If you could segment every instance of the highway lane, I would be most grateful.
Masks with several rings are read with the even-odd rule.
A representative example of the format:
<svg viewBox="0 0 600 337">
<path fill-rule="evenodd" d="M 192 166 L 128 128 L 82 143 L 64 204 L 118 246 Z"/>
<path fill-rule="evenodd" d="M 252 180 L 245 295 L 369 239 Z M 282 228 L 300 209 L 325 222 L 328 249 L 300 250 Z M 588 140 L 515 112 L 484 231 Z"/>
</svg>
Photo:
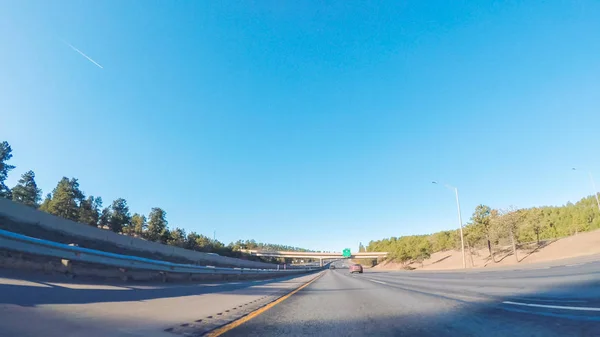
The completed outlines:
<svg viewBox="0 0 600 337">
<path fill-rule="evenodd" d="M 574 301 L 579 299 L 591 303 L 600 302 L 600 261 L 591 261 L 591 262 L 542 267 L 519 270 L 500 270 L 490 271 L 476 270 L 441 272 L 420 272 L 416 271 L 406 272 L 369 272 L 370 278 L 409 287 L 421 288 L 444 293 L 450 291 L 455 295 L 461 294 L 486 298 L 492 298 L 518 296 L 534 296 L 551 299 L 560 299 Z"/>
<path fill-rule="evenodd" d="M 224 336 L 332 336 L 398 336 L 600 336 L 600 261 L 591 261 L 560 266 L 537 266 L 524 270 L 421 272 L 414 271 L 380 272 L 366 270 L 364 274 L 349 275 L 347 269 L 325 271 L 321 277 L 283 302 L 233 330 L 226 332 Z M 195 336 L 248 314 L 311 280 L 315 275 L 269 281 L 236 282 L 223 284 L 137 284 L 127 283 L 103 284 L 46 276 L 0 270 L 0 336 L 58 336 L 177 337 L 188 333 Z"/>
<path fill-rule="evenodd" d="M 0 269 L 0 337 L 64 337 L 107 337 L 174 337 L 177 330 L 183 326 L 192 327 L 197 331 L 216 327 L 247 313 L 304 284 L 315 276 L 290 277 L 268 281 L 245 281 L 226 283 L 189 284 L 135 283 L 69 280 L 62 277 L 26 273 Z"/>
<path fill-rule="evenodd" d="M 470 274 L 481 274 L 503 272 L 509 275 L 518 272 L 521 276 L 524 272 L 530 275 L 538 275 L 547 274 L 542 270 L 551 269 L 550 273 L 591 273 L 600 271 L 600 254 L 580 257 L 528 264 L 524 264 L 501 266 L 491 266 L 484 268 L 469 268 L 462 270 L 414 270 L 410 273 L 425 274 L 437 274 L 444 275 L 453 274 L 457 275 Z"/>
<path fill-rule="evenodd" d="M 597 292 L 587 293 L 600 285 L 600 277 L 597 271 L 598 263 L 579 268 L 579 273 L 571 273 L 567 268 L 541 269 L 525 273 L 505 271 L 480 273 L 451 272 L 447 273 L 379 272 L 366 272 L 361 275 L 349 275 L 347 270 L 328 271 L 323 277 L 282 303 L 250 321 L 224 334 L 228 337 L 243 336 L 482 336 L 600 336 L 600 301 Z"/>
</svg>

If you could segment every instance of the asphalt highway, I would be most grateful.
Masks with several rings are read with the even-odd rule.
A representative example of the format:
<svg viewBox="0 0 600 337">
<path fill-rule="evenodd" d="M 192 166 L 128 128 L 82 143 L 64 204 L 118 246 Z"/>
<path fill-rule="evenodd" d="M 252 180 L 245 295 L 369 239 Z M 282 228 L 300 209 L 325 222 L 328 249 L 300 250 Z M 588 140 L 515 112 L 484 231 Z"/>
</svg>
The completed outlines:
<svg viewBox="0 0 600 337">
<path fill-rule="evenodd" d="M 521 271 L 465 272 L 434 273 L 430 272 L 368 272 L 351 275 L 344 268 L 327 272 L 319 279 L 287 300 L 254 319 L 224 334 L 228 337 L 241 336 L 559 336 L 600 336 L 600 262 L 579 265 Z"/>
<path fill-rule="evenodd" d="M 76 337 L 83 336 L 156 337 L 200 336 L 215 329 L 224 329 L 222 336 L 510 336 L 600 336 L 600 261 L 588 261 L 558 265 L 538 265 L 516 270 L 429 272 L 379 272 L 366 270 L 363 274 L 350 274 L 348 269 L 327 270 L 322 273 L 269 281 L 251 281 L 220 284 L 100 284 L 0 270 L 0 336 L 49 337 L 59 336 Z M 277 299 L 303 285 L 307 285 L 282 301 Z M 229 329 L 227 324 L 238 321 L 243 323 Z"/>
<path fill-rule="evenodd" d="M 0 337 L 167 337 L 173 337 L 184 328 L 193 329 L 194 333 L 209 330 L 248 313 L 310 281 L 315 274 L 260 281 L 244 281 L 225 283 L 183 284 L 109 282 L 69 280 L 62 277 L 18 272 L 0 269 Z"/>
</svg>

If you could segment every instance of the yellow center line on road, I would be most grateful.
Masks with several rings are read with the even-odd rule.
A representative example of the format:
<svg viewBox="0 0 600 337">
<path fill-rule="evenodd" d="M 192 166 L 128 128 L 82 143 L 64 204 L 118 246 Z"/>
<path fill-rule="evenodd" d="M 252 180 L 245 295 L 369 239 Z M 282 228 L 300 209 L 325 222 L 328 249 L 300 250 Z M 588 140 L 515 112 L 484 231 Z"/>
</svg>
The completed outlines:
<svg viewBox="0 0 600 337">
<path fill-rule="evenodd" d="M 242 317 L 229 323 L 206 334 L 205 336 L 210 337 L 215 337 L 220 336 L 225 333 L 243 324 L 260 315 L 265 312 L 271 308 L 284 301 L 293 295 L 311 284 L 320 278 L 325 272 L 321 272 L 316 277 L 287 294 L 272 302 Z"/>
</svg>

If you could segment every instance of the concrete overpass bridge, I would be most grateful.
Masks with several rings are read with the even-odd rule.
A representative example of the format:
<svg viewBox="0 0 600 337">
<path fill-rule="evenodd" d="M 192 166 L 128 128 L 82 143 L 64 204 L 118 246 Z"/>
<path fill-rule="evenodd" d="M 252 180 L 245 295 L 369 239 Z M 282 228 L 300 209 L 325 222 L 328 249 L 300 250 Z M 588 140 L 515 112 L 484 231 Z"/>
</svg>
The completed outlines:
<svg viewBox="0 0 600 337">
<path fill-rule="evenodd" d="M 319 259 L 321 267 L 323 264 L 323 260 L 338 260 L 348 258 L 343 256 L 343 253 L 339 252 L 326 253 L 310 252 L 281 251 L 251 250 L 240 250 L 245 253 L 256 256 L 290 258 Z M 351 253 L 350 259 L 377 259 L 386 257 L 389 253 L 385 252 L 358 252 L 356 253 Z"/>
</svg>

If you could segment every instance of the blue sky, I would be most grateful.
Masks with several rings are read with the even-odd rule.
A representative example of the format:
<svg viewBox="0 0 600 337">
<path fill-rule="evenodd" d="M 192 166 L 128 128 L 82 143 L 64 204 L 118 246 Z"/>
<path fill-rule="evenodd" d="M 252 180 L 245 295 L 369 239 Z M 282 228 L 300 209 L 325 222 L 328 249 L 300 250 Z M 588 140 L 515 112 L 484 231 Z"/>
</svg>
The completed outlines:
<svg viewBox="0 0 600 337">
<path fill-rule="evenodd" d="M 10 186 L 27 170 L 33 169 L 45 194 L 64 176 L 79 178 L 84 193 L 102 196 L 106 204 L 119 197 L 126 198 L 132 211 L 147 213 L 155 205 L 166 209 L 170 225 L 212 235 L 225 242 L 246 238 L 323 250 L 339 250 L 384 237 L 433 232 L 457 227 L 453 193 L 430 182 L 437 179 L 459 187 L 465 220 L 479 202 L 495 207 L 557 205 L 592 193 L 586 175 L 570 171 L 571 166 L 589 167 L 600 181 L 599 137 L 600 111 L 600 3 L 593 1 L 511 2 L 463 1 L 345 2 L 237 1 L 123 1 L 71 2 L 23 1 L 4 4 L 0 16 L 0 68 L 0 139 L 10 141 L 14 154 Z M 65 44 L 70 43 L 101 65 L 101 69 Z"/>
</svg>

